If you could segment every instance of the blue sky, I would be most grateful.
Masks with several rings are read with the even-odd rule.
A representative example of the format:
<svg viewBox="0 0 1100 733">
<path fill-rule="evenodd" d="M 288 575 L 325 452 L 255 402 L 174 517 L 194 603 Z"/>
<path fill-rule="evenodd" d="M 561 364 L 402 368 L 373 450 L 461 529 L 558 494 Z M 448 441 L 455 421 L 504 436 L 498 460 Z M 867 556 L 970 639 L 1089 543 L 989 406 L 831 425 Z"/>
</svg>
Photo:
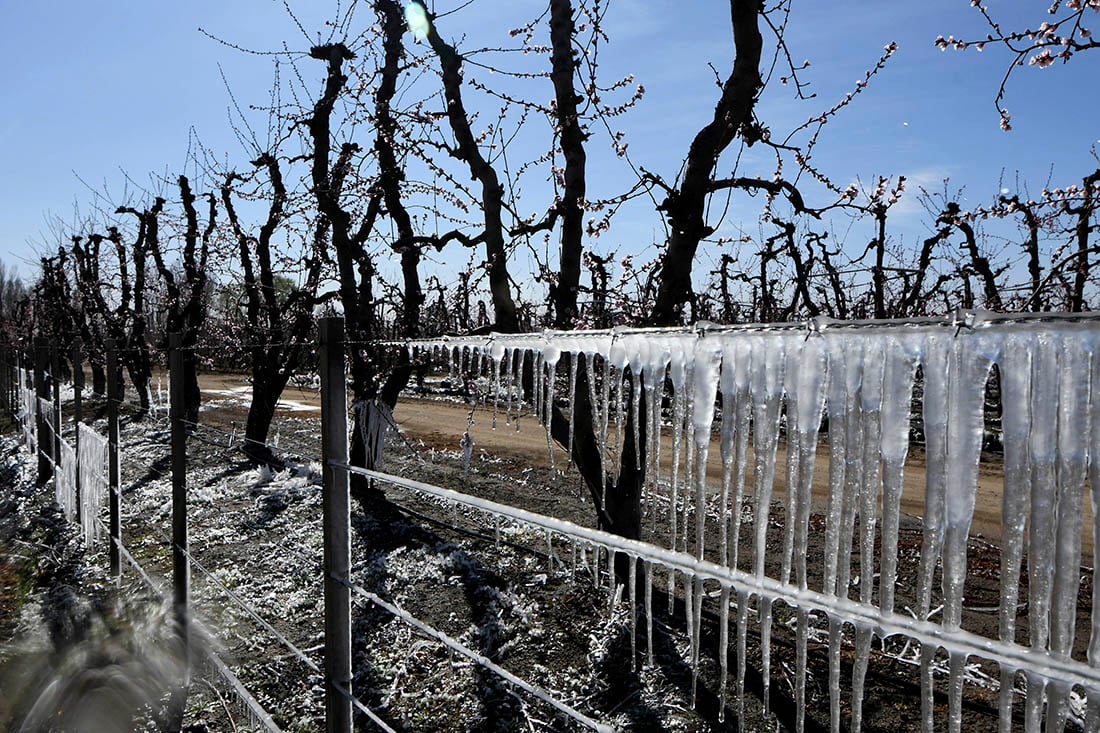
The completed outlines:
<svg viewBox="0 0 1100 733">
<path fill-rule="evenodd" d="M 199 33 L 198 27 L 248 48 L 305 50 L 308 44 L 278 2 L 270 0 L 194 0 L 184 3 L 106 2 L 7 3 L 3 10 L 7 71 L 0 93 L 0 259 L 31 276 L 38 249 L 53 242 L 47 222 L 51 216 L 72 220 L 75 205 L 87 213 L 93 196 L 83 182 L 121 197 L 127 172 L 137 184 L 148 185 L 150 173 L 175 175 L 182 169 L 192 127 L 206 146 L 244 165 L 246 158 L 231 130 L 221 68 L 242 104 L 263 103 L 272 77 L 271 60 L 234 51 Z M 1100 55 L 1083 55 L 1066 67 L 1021 68 L 1012 80 L 1007 101 L 1015 130 L 1001 133 L 992 99 L 1009 58 L 999 49 L 944 53 L 932 45 L 937 34 L 976 37 L 986 32 L 967 0 L 814 2 L 795 0 L 787 41 L 794 57 L 813 62 L 804 74 L 819 98 L 809 102 L 795 101 L 789 87 L 770 86 L 758 109 L 759 117 L 778 134 L 826 108 L 852 87 L 892 40 L 900 50 L 867 91 L 824 132 L 815 160 L 840 185 L 881 174 L 907 176 L 912 184 L 892 223 L 893 236 L 912 242 L 924 233 L 915 185 L 937 188 L 947 175 L 976 204 L 992 198 L 1003 170 L 1012 190 L 1017 170 L 1034 192 L 1043 189 L 1052 170 L 1054 186 L 1074 182 L 1097 167 L 1089 150 L 1100 138 L 1100 96 L 1095 83 Z M 630 72 L 648 90 L 640 106 L 621 119 L 635 163 L 673 179 L 694 133 L 709 119 L 717 93 L 708 61 L 725 76 L 732 59 L 728 4 L 698 0 L 611 0 L 605 28 L 612 40 L 601 52 L 605 80 Z M 467 35 L 468 46 L 499 33 L 498 44 L 508 43 L 507 29 L 544 7 L 538 3 L 477 0 L 441 24 L 444 37 Z M 596 249 L 644 253 L 663 230 L 650 202 L 640 201 L 624 210 Z M 629 171 L 607 151 L 606 136 L 591 142 L 590 187 L 608 195 L 629 185 Z M 1011 25 L 1038 25 L 1049 2 L 988 2 Z M 756 232 L 759 201 L 740 196 L 732 203 L 724 227 Z M 319 28 L 336 3 L 291 3 L 310 34 Z M 740 173 L 770 175 L 770 167 L 747 156 Z M 304 66 L 307 84 L 320 80 L 320 65 Z M 861 246 L 870 235 L 856 230 L 848 235 Z M 438 13 L 461 3 L 436 2 Z M 547 202 L 531 200 L 532 212 Z"/>
</svg>

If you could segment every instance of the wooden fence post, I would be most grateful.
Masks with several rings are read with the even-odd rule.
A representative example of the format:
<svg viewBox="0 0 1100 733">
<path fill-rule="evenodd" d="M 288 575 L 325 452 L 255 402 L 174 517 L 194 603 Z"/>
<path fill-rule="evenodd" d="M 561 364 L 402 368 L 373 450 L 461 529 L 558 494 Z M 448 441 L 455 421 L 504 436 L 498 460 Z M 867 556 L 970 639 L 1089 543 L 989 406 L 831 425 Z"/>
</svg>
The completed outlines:
<svg viewBox="0 0 1100 733">
<path fill-rule="evenodd" d="M 38 458 L 37 483 L 43 486 L 52 476 L 52 463 L 46 450 L 52 450 L 52 440 L 47 443 L 49 427 L 46 417 L 36 402 L 35 409 L 37 418 L 36 423 L 36 439 Z M 36 397 L 49 400 L 49 386 L 46 379 L 48 360 L 48 340 L 44 337 L 36 337 L 34 341 L 35 358 L 34 381 Z"/>
<path fill-rule="evenodd" d="M 120 449 L 119 404 L 121 398 L 118 381 L 114 378 L 117 368 L 117 346 L 114 339 L 107 339 L 105 343 L 106 353 L 106 368 L 109 376 L 107 382 L 108 446 L 108 457 L 110 562 L 111 574 L 117 579 L 121 576 L 120 497 L 120 468 L 119 453 Z"/>
<path fill-rule="evenodd" d="M 332 464 L 346 464 L 348 458 L 347 411 L 344 347 L 344 323 L 341 317 L 330 317 L 319 320 L 322 440 L 325 628 L 326 732 L 331 733 L 349 733 L 352 729 L 351 681 L 352 677 L 351 650 L 350 592 L 347 584 L 350 580 L 350 511 L 349 476 L 346 470 Z"/>
</svg>

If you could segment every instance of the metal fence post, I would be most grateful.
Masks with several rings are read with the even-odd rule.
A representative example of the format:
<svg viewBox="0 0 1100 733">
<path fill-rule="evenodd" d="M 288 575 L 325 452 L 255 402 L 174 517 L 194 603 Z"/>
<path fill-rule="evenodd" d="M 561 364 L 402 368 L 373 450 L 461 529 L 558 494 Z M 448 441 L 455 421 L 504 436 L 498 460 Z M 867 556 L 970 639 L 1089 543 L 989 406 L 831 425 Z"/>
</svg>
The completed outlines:
<svg viewBox="0 0 1100 733">
<path fill-rule="evenodd" d="M 120 463 L 119 459 L 120 443 L 119 414 L 120 391 L 118 382 L 114 377 L 117 367 L 117 347 L 114 339 L 107 339 L 105 343 L 106 353 L 106 367 L 109 377 L 107 383 L 108 445 L 108 457 L 110 562 L 111 573 L 116 579 L 121 576 L 120 527 Z"/>
<path fill-rule="evenodd" d="M 78 339 L 74 343 L 72 351 L 72 379 L 74 398 L 73 411 L 73 445 L 76 458 L 75 473 L 75 497 L 78 515 L 78 522 L 82 524 L 80 510 L 83 492 L 82 482 L 83 478 L 80 469 L 81 460 L 80 425 L 83 420 L 82 391 L 84 384 L 82 342 Z"/>
<path fill-rule="evenodd" d="M 169 337 L 171 474 L 172 478 L 172 520 L 174 601 L 180 635 L 185 647 L 188 643 L 190 570 L 187 554 L 189 549 L 187 520 L 186 445 L 185 405 L 182 339 L 179 333 L 171 333 Z"/>
<path fill-rule="evenodd" d="M 173 602 L 180 648 L 184 663 L 183 677 L 171 697 L 167 711 L 167 729 L 177 732 L 182 724 L 191 672 L 190 631 L 190 572 L 187 516 L 186 447 L 187 434 L 184 380 L 184 354 L 181 334 L 170 332 L 168 361 L 170 385 L 170 402 L 169 411 L 171 452 L 172 510 Z"/>
<path fill-rule="evenodd" d="M 350 592 L 347 584 L 350 579 L 350 512 L 349 475 L 345 469 L 338 468 L 333 464 L 346 464 L 348 459 L 347 404 L 344 350 L 344 323 L 341 317 L 321 318 L 319 325 L 321 400 L 323 488 L 324 594 L 325 600 L 325 648 L 324 655 L 326 682 L 325 708 L 327 733 L 349 733 L 352 729 L 351 680 L 352 676 L 351 649 Z"/>
<path fill-rule="evenodd" d="M 54 344 L 51 348 L 51 371 L 52 403 L 54 415 L 53 455 L 55 467 L 59 469 L 62 461 L 61 454 L 61 449 L 63 422 L 63 412 L 60 394 L 61 376 L 61 366 L 60 349 Z"/>
<path fill-rule="evenodd" d="M 48 432 L 48 425 L 47 418 L 36 403 L 36 439 L 38 458 L 37 483 L 43 486 L 52 476 L 52 463 L 47 452 L 47 446 L 52 450 L 52 440 L 47 444 Z M 36 337 L 34 343 L 35 357 L 34 380 L 36 398 L 49 400 L 49 386 L 46 379 L 48 360 L 48 340 L 44 337 Z"/>
</svg>

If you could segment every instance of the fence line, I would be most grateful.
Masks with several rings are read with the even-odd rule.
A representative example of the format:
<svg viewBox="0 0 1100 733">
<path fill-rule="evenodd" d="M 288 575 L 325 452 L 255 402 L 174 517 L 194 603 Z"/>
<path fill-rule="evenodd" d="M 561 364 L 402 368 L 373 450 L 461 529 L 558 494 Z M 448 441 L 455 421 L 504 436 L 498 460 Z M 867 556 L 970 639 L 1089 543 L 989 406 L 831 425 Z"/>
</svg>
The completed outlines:
<svg viewBox="0 0 1100 733">
<path fill-rule="evenodd" d="M 762 643 L 765 715 L 767 711 L 771 629 L 777 600 L 796 610 L 798 726 L 805 715 L 806 649 L 812 611 L 828 618 L 830 727 L 840 730 L 840 647 L 851 637 L 856 649 L 851 685 L 853 730 L 859 728 L 871 640 L 899 636 L 920 646 L 921 726 L 932 728 L 937 653 L 947 651 L 948 730 L 961 730 L 964 673 L 969 656 L 999 665 L 1001 728 L 1012 727 L 1014 695 L 1023 695 L 1025 730 L 1063 728 L 1072 697 L 1083 690 L 1085 728 L 1100 729 L 1100 667 L 1075 659 L 1073 645 L 1080 580 L 1085 486 L 1091 486 L 1094 510 L 1100 506 L 1100 332 L 1095 313 L 1078 318 L 1005 318 L 963 314 L 948 321 L 843 324 L 818 320 L 809 328 L 797 326 L 496 335 L 414 342 L 412 351 L 445 358 L 450 368 L 489 374 L 497 402 L 504 391 L 506 420 L 523 400 L 525 368 L 534 370 L 534 415 L 544 422 L 559 402 L 555 369 L 568 358 L 568 410 L 574 412 L 578 373 L 586 374 L 592 421 L 605 481 L 616 472 L 610 457 L 622 454 L 625 414 L 632 409 L 637 442 L 641 394 L 645 392 L 645 490 L 655 507 L 668 489 L 668 546 L 642 543 L 442 488 L 349 465 L 343 319 L 323 319 L 320 327 L 325 611 L 326 718 L 330 731 L 350 731 L 353 709 L 365 710 L 351 689 L 350 602 L 355 593 L 584 724 L 601 725 L 353 582 L 350 571 L 349 477 L 355 474 L 539 529 L 574 545 L 604 549 L 613 590 L 618 556 L 629 557 L 631 622 L 636 623 L 638 563 L 644 572 L 645 620 L 651 631 L 653 567 L 667 568 L 671 591 L 683 593 L 692 665 L 698 671 L 701 618 L 707 582 L 720 585 L 722 701 L 725 697 L 730 613 L 736 613 L 738 698 L 743 694 L 746 631 L 754 605 Z M 997 375 L 1004 426 L 1003 552 L 997 638 L 966 631 L 962 623 L 967 547 L 976 498 L 985 390 L 992 373 Z M 923 527 L 913 618 L 897 612 L 899 503 L 907 456 L 909 419 L 919 374 L 926 449 Z M 42 349 L 38 344 L 34 393 L 24 386 L 28 373 L 19 373 L 23 431 L 32 430 L 41 472 L 64 485 L 67 462 L 55 405 L 49 403 Z M 186 619 L 188 566 L 183 419 L 173 399 L 173 541 L 176 607 Z M 809 587 L 807 548 L 814 468 L 823 417 L 828 420 L 828 492 L 820 589 Z M 707 462 L 717 400 L 721 405 L 719 439 L 722 463 L 717 562 L 707 557 Z M 774 550 L 767 535 L 778 475 L 786 474 L 784 535 Z M 664 475 L 659 453 L 665 383 L 671 384 L 672 471 Z M 1016 613 L 1026 546 L 1029 646 L 1016 643 Z M 743 502 L 752 506 L 750 571 L 737 566 Z M 1094 598 L 1089 657 L 1100 655 L 1100 595 Z M 942 575 L 943 621 L 932 622 L 933 575 Z M 115 459 L 108 494 L 117 503 L 117 431 L 108 441 Z M 1100 519 L 1094 516 L 1093 551 L 1100 558 Z M 787 444 L 787 465 L 776 465 L 781 434 Z M 111 540 L 131 563 L 113 521 Z M 1014 690 L 1018 674 L 1027 681 L 1026 694 Z M 751 445 L 756 465 L 746 478 Z"/>
<path fill-rule="evenodd" d="M 75 446 L 63 437 L 59 419 L 62 414 L 59 387 L 56 383 L 49 397 L 42 397 L 26 386 L 31 381 L 32 373 L 22 368 L 14 369 L 19 406 L 16 416 L 24 443 L 40 462 L 44 459 L 54 480 L 54 496 L 66 519 L 77 523 L 87 547 L 92 547 L 104 525 L 99 516 L 105 494 L 110 497 L 111 513 L 110 526 L 105 528 L 111 539 L 112 571 L 117 576 L 121 568 L 115 565 L 116 558 L 125 560 L 153 592 L 163 599 L 164 593 L 121 541 L 118 512 L 119 494 L 119 445 L 116 407 L 119 401 L 108 394 L 107 403 L 111 410 L 109 421 L 114 438 L 102 436 L 86 423 L 76 421 L 74 427 Z M 281 729 L 213 649 L 204 647 L 204 656 L 209 667 L 223 679 L 252 722 L 274 733 L 280 733 Z M 236 595 L 219 583 L 235 602 L 241 605 L 269 631 L 275 631 Z M 282 635 L 275 632 L 275 637 L 316 669 L 315 665 Z M 39 369 L 34 376 L 35 383 L 42 385 L 46 371 Z M 43 426 L 51 438 L 43 442 L 40 438 Z M 113 351 L 108 351 L 108 361 L 112 361 Z"/>
<path fill-rule="evenodd" d="M 495 416 L 503 391 L 506 418 L 525 375 L 533 373 L 534 414 L 549 427 L 548 414 L 559 399 L 574 413 L 579 361 L 587 374 L 592 426 L 606 483 L 624 446 L 623 415 L 631 410 L 638 442 L 639 394 L 645 392 L 645 434 L 644 492 L 669 491 L 668 549 L 703 559 L 706 545 L 707 465 L 717 400 L 720 404 L 721 496 L 717 567 L 728 568 L 716 578 L 738 595 L 739 612 L 755 596 L 762 638 L 770 639 L 775 599 L 798 608 L 797 716 L 801 727 L 804 707 L 807 612 L 815 609 L 829 616 L 830 717 L 833 730 L 840 728 L 840 651 L 845 623 L 855 626 L 856 659 L 852 686 L 853 728 L 858 729 L 871 639 L 898 634 L 921 644 L 922 727 L 933 727 L 934 659 L 941 646 L 949 652 L 947 728 L 960 730 L 965 661 L 969 654 L 999 662 L 1001 725 L 1010 727 L 1017 670 L 1029 681 L 1023 720 L 1028 731 L 1063 726 L 1074 684 L 1087 690 L 1087 725 L 1100 727 L 1100 670 L 1073 657 L 1086 484 L 1092 487 L 1094 510 L 1100 509 L 1100 333 L 1096 314 L 1020 316 L 961 313 L 949 319 L 844 323 L 819 318 L 807 324 L 511 334 L 438 338 L 399 344 L 414 356 L 442 360 L 453 373 L 487 374 L 493 383 Z M 1004 413 L 1004 539 L 999 628 L 995 639 L 961 629 L 967 548 L 977 494 L 984 398 L 990 374 L 995 374 Z M 921 559 L 914 573 L 917 621 L 895 613 L 898 578 L 898 532 L 911 402 L 919 389 L 927 454 Z M 821 591 L 809 591 L 806 555 L 815 459 L 823 417 L 828 420 L 829 474 Z M 1030 647 L 1015 643 L 1016 614 L 1024 547 L 1028 548 Z M 784 535 L 772 551 L 767 532 L 779 476 L 786 475 Z M 682 594 L 689 609 L 688 630 L 697 648 L 700 572 L 688 569 Z M 659 462 L 662 400 L 668 383 L 673 449 L 671 474 Z M 751 573 L 737 572 L 743 501 L 752 505 Z M 942 567 L 943 622 L 931 623 L 933 575 Z M 1090 659 L 1100 651 L 1100 602 L 1094 597 Z M 555 370 L 568 362 L 568 401 L 556 396 Z M 762 660 L 766 705 L 771 651 L 764 643 Z M 786 437 L 787 466 L 777 465 L 779 436 Z M 1100 553 L 1100 523 L 1091 531 L 1094 553 Z M 861 550 L 855 571 L 853 545 Z"/>
</svg>

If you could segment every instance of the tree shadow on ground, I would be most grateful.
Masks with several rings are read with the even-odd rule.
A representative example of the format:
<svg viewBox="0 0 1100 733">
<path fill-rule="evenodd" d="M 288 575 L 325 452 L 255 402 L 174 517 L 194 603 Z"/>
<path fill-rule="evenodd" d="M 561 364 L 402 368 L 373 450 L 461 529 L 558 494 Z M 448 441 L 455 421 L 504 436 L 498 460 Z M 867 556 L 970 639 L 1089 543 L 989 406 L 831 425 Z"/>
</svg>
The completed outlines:
<svg viewBox="0 0 1100 733">
<path fill-rule="evenodd" d="M 501 620 L 499 609 L 508 583 L 478 559 L 424 526 L 413 521 L 379 491 L 358 497 L 362 513 L 353 515 L 353 530 L 366 546 L 365 556 L 357 564 L 368 564 L 370 572 L 351 579 L 389 601 L 391 595 L 385 587 L 386 572 L 385 557 L 398 548 L 420 548 L 434 554 L 447 556 L 447 571 L 458 579 L 475 632 L 473 636 L 475 651 L 496 662 L 509 633 Z M 525 727 L 526 716 L 522 704 L 499 677 L 480 666 L 474 666 L 475 683 L 480 709 L 480 716 L 466 722 L 469 731 L 513 731 Z M 369 707 L 378 708 L 383 704 L 381 691 L 391 680 L 381 678 L 370 658 L 357 652 L 353 658 L 354 689 L 367 691 L 362 701 Z M 361 649 L 368 645 L 354 641 L 378 634 L 391 617 L 387 613 L 368 604 L 353 622 L 353 648 Z"/>
</svg>

